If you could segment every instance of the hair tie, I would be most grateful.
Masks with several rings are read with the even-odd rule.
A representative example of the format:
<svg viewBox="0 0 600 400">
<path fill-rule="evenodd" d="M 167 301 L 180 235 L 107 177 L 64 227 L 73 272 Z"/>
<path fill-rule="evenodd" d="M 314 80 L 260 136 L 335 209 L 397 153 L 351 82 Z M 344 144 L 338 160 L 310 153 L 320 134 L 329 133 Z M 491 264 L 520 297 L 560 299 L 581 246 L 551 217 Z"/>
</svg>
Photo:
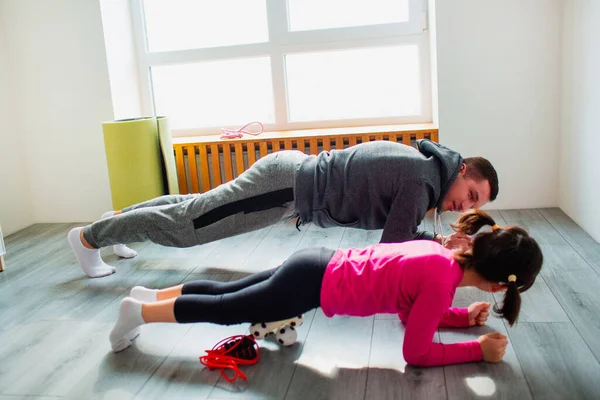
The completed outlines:
<svg viewBox="0 0 600 400">
<path fill-rule="evenodd" d="M 516 282 L 517 280 L 517 276 L 513 274 L 512 274 L 508 276 L 508 282 Z"/>
<path fill-rule="evenodd" d="M 495 224 L 492 226 L 492 231 L 495 231 L 501 229 L 501 227 L 499 225 Z"/>
</svg>

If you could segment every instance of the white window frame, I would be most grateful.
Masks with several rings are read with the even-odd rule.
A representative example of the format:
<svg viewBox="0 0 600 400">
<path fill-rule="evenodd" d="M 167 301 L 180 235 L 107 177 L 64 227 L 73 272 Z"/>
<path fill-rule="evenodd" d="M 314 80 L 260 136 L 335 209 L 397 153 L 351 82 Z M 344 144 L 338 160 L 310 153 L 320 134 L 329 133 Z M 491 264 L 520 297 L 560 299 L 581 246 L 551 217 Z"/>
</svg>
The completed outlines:
<svg viewBox="0 0 600 400">
<path fill-rule="evenodd" d="M 163 52 L 147 52 L 143 11 L 143 0 L 131 0 L 134 35 L 140 83 L 142 110 L 146 115 L 156 115 L 152 97 L 150 69 L 157 66 L 266 56 L 270 57 L 275 111 L 275 124 L 265 124 L 265 131 L 325 128 L 432 122 L 431 77 L 429 45 L 429 37 L 427 31 L 426 0 L 409 0 L 409 22 L 364 26 L 336 28 L 305 31 L 288 31 L 287 20 L 287 0 L 267 0 L 267 10 L 269 42 Z M 290 122 L 288 116 L 284 57 L 289 54 L 393 46 L 398 45 L 417 45 L 419 50 L 421 89 L 421 114 L 405 116 L 298 122 Z M 190 129 L 173 129 L 174 136 L 190 136 L 215 134 L 220 133 L 220 128 L 238 128 L 234 126 L 221 126 Z"/>
</svg>

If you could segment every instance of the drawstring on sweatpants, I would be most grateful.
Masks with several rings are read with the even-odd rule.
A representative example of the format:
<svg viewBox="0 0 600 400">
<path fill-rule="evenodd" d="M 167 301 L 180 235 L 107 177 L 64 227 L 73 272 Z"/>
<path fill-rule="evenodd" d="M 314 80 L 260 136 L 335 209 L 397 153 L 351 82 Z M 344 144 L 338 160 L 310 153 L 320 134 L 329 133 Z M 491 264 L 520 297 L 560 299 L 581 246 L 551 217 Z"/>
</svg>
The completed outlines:
<svg viewBox="0 0 600 400">
<path fill-rule="evenodd" d="M 300 226 L 305 224 L 306 222 L 302 220 L 298 211 L 294 211 L 292 214 L 285 218 L 284 217 L 284 222 L 287 222 L 295 219 L 295 226 L 298 231 L 300 231 Z"/>
</svg>

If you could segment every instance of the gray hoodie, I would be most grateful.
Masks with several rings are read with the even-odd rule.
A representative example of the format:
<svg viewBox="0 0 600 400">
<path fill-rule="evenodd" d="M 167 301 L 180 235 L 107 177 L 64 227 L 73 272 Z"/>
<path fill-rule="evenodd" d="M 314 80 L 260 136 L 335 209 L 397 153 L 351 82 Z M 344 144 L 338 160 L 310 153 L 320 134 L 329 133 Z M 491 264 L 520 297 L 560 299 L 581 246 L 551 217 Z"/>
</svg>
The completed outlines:
<svg viewBox="0 0 600 400">
<path fill-rule="evenodd" d="M 413 239 L 433 239 L 433 233 L 416 230 L 429 209 L 439 206 L 457 176 L 463 161 L 461 154 L 428 140 L 418 140 L 417 144 L 418 150 L 413 147 L 388 141 L 367 142 L 342 150 L 323 151 L 319 155 L 308 157 L 301 165 L 296 180 L 295 194 L 297 210 L 303 222 L 311 221 L 321 227 L 342 226 L 369 229 L 383 229 L 381 242 L 400 242 Z"/>
</svg>

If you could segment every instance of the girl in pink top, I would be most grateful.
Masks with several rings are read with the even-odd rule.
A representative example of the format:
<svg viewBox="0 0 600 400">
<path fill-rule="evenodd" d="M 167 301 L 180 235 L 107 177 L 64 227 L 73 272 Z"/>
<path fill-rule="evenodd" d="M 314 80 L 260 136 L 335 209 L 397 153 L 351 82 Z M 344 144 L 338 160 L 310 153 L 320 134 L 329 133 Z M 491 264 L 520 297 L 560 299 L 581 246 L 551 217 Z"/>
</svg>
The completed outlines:
<svg viewBox="0 0 600 400">
<path fill-rule="evenodd" d="M 538 243 L 524 230 L 517 227 L 499 228 L 488 214 L 474 209 L 462 215 L 453 227 L 458 232 L 472 235 L 485 225 L 492 226 L 492 232 L 481 232 L 476 235 L 471 249 L 452 251 L 433 241 L 415 241 L 396 244 L 378 244 L 362 249 L 333 250 L 321 248 L 299 250 L 277 268 L 255 274 L 234 282 L 195 281 L 162 290 L 133 287 L 131 296 L 122 300 L 119 318 L 110 335 L 113 350 L 117 352 L 129 347 L 138 334 L 140 325 L 155 322 L 176 322 L 180 323 L 209 322 L 226 325 L 247 322 L 279 321 L 297 316 L 320 306 L 328 317 L 335 315 L 368 316 L 379 313 L 396 313 L 406 326 L 403 352 L 406 363 L 422 366 L 433 366 L 475 361 L 499 362 L 503 357 L 507 342 L 506 337 L 497 332 L 484 335 L 473 341 L 453 344 L 434 343 L 433 338 L 438 327 L 465 327 L 484 324 L 489 315 L 489 304 L 480 302 L 465 308 L 451 308 L 456 287 L 474 286 L 486 292 L 507 291 L 502 305 L 495 305 L 493 310 L 513 325 L 517 319 L 520 307 L 520 293 L 530 288 L 541 269 L 543 258 Z"/>
</svg>

